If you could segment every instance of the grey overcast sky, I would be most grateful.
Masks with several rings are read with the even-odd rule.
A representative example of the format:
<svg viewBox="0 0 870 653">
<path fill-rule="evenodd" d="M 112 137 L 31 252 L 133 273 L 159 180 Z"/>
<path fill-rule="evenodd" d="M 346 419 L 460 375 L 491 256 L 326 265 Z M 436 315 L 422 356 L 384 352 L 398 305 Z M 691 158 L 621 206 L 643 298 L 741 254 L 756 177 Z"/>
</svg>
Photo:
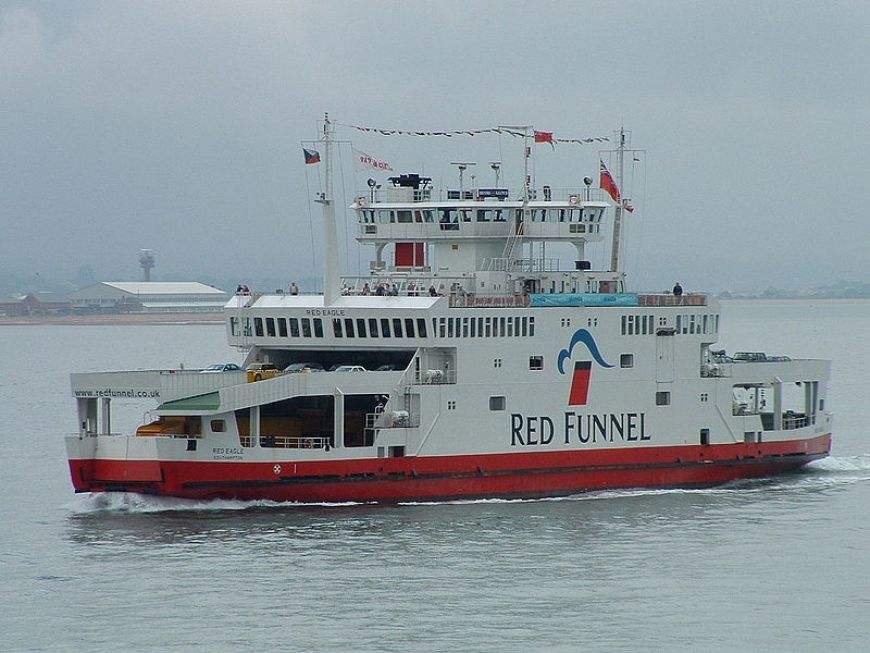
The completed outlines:
<svg viewBox="0 0 870 653">
<path fill-rule="evenodd" d="M 411 130 L 460 130 L 526 123 L 564 138 L 610 135 L 622 124 L 631 131 L 633 147 L 644 149 L 627 192 L 638 207 L 627 228 L 631 287 L 662 290 L 678 279 L 689 289 L 804 287 L 846 279 L 870 282 L 868 212 L 863 194 L 870 168 L 870 2 L 480 2 L 224 2 L 220 1 L 0 2 L 0 271 L 71 278 L 87 263 L 99 279 L 136 279 L 138 248 L 155 249 L 158 275 L 292 278 L 310 276 L 313 264 L 309 195 L 318 187 L 317 166 L 303 166 L 300 141 L 317 137 L 316 122 L 326 110 L 340 123 Z M 440 183 L 456 185 L 451 160 L 479 161 L 476 173 L 489 186 L 491 160 L 504 159 L 508 181 L 521 179 L 521 147 L 509 137 L 434 139 L 371 136 L 340 127 L 337 135 L 402 172 L 423 170 Z M 564 188 L 596 174 L 600 145 L 537 146 L 536 182 Z M 337 187 L 351 199 L 369 175 L 354 172 L 346 150 Z M 341 256 L 350 271 L 369 260 L 352 249 Z"/>
</svg>

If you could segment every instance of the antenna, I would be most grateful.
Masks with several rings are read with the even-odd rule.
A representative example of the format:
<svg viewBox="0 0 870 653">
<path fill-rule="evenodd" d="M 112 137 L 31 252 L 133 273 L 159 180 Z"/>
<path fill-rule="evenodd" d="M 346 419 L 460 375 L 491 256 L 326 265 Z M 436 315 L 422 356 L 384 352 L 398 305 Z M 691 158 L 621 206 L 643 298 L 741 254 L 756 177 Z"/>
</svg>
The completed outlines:
<svg viewBox="0 0 870 653">
<path fill-rule="evenodd" d="M 329 119 L 328 114 L 324 114 L 323 133 L 321 141 L 324 152 L 324 160 L 325 174 L 324 191 L 316 201 L 320 203 L 322 207 L 324 222 L 324 241 L 325 245 L 323 282 L 324 292 L 324 306 L 328 306 L 335 302 L 339 296 L 338 250 L 334 200 L 332 196 L 332 149 L 334 129 L 333 122 Z"/>
<path fill-rule="evenodd" d="M 466 169 L 470 166 L 475 166 L 477 162 L 451 162 L 451 165 L 457 166 L 459 173 L 459 191 L 460 199 L 464 199 L 464 173 Z"/>
<path fill-rule="evenodd" d="M 634 210 L 629 199 L 624 196 L 624 161 L 626 153 L 633 154 L 644 151 L 632 149 L 630 142 L 631 132 L 622 128 L 616 133 L 617 149 L 610 151 L 616 153 L 616 177 L 615 181 L 618 191 L 618 200 L 615 204 L 613 234 L 611 257 L 611 272 L 622 272 L 624 245 L 623 230 L 624 232 L 623 219 L 626 211 L 630 213 Z"/>
<path fill-rule="evenodd" d="M 488 163 L 495 174 L 495 188 L 499 188 L 500 172 L 502 163 L 499 161 L 492 161 Z"/>
<path fill-rule="evenodd" d="M 139 260 L 140 267 L 142 268 L 143 274 L 143 281 L 150 282 L 150 271 L 155 265 L 155 261 L 152 249 L 140 249 Z"/>
</svg>

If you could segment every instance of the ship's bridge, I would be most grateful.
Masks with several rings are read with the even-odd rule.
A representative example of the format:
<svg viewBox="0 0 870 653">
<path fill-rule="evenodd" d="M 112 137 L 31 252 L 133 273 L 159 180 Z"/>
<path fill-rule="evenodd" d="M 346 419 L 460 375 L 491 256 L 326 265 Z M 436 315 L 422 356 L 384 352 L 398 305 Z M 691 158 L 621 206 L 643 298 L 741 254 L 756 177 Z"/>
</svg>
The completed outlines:
<svg viewBox="0 0 870 653">
<path fill-rule="evenodd" d="M 623 273 L 609 270 L 594 271 L 586 256 L 586 244 L 605 240 L 607 233 L 603 226 L 605 211 L 609 205 L 595 188 L 554 189 L 548 186 L 516 192 L 499 186 L 435 190 L 430 185 L 430 179 L 414 173 L 390 178 L 392 185 L 383 189 L 372 183 L 369 189 L 359 194 L 351 207 L 356 213 L 359 225 L 357 241 L 375 246 L 375 256 L 370 265 L 371 277 L 345 278 L 345 283 L 351 292 L 364 292 L 365 285 L 405 288 L 412 294 L 419 291 L 443 294 L 454 292 L 482 295 L 521 295 L 538 292 L 623 292 Z M 569 243 L 576 251 L 571 269 L 562 269 L 559 259 L 543 257 L 544 245 L 552 242 Z M 535 245 L 541 245 L 540 253 L 532 252 Z"/>
<path fill-rule="evenodd" d="M 554 240 L 596 242 L 603 240 L 602 221 L 608 204 L 596 189 L 554 189 L 545 186 L 541 191 L 531 191 L 528 202 L 524 200 L 521 193 L 513 193 L 507 188 L 478 188 L 471 190 L 455 190 L 437 191 L 433 189 L 397 186 L 384 189 L 374 188 L 357 196 L 351 208 L 355 210 L 359 225 L 357 240 L 371 243 L 419 240 L 431 241 L 465 239 L 504 241 L 514 235 L 536 241 Z"/>
</svg>

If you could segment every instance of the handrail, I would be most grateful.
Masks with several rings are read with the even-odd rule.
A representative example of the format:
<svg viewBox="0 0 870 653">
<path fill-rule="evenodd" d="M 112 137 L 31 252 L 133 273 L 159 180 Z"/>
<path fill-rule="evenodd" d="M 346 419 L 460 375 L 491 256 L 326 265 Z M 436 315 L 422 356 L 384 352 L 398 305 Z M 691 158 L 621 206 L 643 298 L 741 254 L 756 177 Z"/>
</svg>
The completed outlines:
<svg viewBox="0 0 870 653">
<path fill-rule="evenodd" d="M 260 447 L 265 448 L 320 449 L 328 449 L 331 445 L 332 437 L 319 435 L 315 436 L 261 435 L 260 436 Z M 240 444 L 244 447 L 251 447 L 251 436 L 239 435 Z"/>
<path fill-rule="evenodd" d="M 498 194 L 493 193 L 494 189 L 488 187 L 464 189 L 464 198 L 460 199 L 458 189 L 446 189 L 398 187 L 388 186 L 374 189 L 368 188 L 356 191 L 355 202 L 359 208 L 367 208 L 378 204 L 407 203 L 447 202 L 464 205 L 472 202 L 475 204 L 500 204 L 504 202 L 521 202 L 525 189 L 500 188 Z M 597 202 L 606 201 L 607 196 L 602 189 L 567 187 L 562 188 L 542 187 L 537 189 L 530 189 L 530 201 L 535 202 L 569 203 L 574 206 L 587 202 Z"/>
</svg>

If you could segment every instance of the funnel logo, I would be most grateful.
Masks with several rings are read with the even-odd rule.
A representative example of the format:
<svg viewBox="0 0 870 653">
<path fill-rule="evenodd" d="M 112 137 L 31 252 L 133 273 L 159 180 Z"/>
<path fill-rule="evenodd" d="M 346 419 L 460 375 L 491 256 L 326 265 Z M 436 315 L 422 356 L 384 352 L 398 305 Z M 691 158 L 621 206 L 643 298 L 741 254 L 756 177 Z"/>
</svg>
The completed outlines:
<svg viewBox="0 0 870 653">
<path fill-rule="evenodd" d="M 602 357 L 592 334 L 585 329 L 580 328 L 574 333 L 567 349 L 562 349 L 558 354 L 557 366 L 560 373 L 565 375 L 564 362 L 571 357 L 574 347 L 579 343 L 583 343 L 594 361 L 604 368 L 613 368 Z M 574 362 L 574 367 L 568 405 L 575 406 L 586 405 L 591 376 L 592 360 L 582 360 Z"/>
</svg>

